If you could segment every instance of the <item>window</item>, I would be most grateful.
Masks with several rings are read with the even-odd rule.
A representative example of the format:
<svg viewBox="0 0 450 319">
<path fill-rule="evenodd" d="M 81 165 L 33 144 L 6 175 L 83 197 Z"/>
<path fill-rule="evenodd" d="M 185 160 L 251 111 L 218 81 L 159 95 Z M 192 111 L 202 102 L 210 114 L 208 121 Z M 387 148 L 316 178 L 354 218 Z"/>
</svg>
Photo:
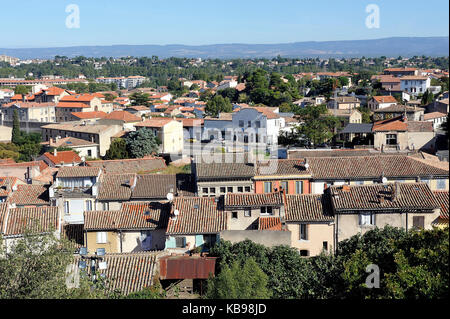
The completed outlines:
<svg viewBox="0 0 450 319">
<path fill-rule="evenodd" d="M 90 150 L 87 151 L 88 157 L 92 157 L 92 151 Z"/>
<path fill-rule="evenodd" d="M 251 127 L 251 121 L 248 121 L 248 125 L 246 126 Z"/>
<path fill-rule="evenodd" d="M 438 179 L 437 182 L 437 188 L 438 190 L 442 190 L 445 189 L 446 185 L 446 183 L 445 179 Z"/>
<path fill-rule="evenodd" d="M 208 193 L 208 188 L 203 188 L 202 192 L 206 194 Z"/>
<path fill-rule="evenodd" d="M 176 248 L 184 248 L 186 243 L 186 238 L 184 237 L 177 237 L 175 238 L 176 244 Z"/>
<path fill-rule="evenodd" d="M 237 219 L 238 217 L 238 212 L 234 211 L 233 213 L 232 211 L 232 219 Z"/>
<path fill-rule="evenodd" d="M 245 188 L 245 192 L 250 192 L 251 191 L 251 187 L 250 186 L 246 186 Z"/>
<path fill-rule="evenodd" d="M 302 240 L 306 240 L 308 239 L 307 228 L 307 224 L 300 224 L 299 227 L 299 239 Z"/>
<path fill-rule="evenodd" d="M 362 226 L 371 226 L 375 225 L 374 219 L 374 215 L 373 213 L 369 213 L 363 212 L 365 213 L 360 213 L 359 218 L 359 224 Z"/>
<path fill-rule="evenodd" d="M 285 190 L 286 195 L 288 192 L 288 183 L 287 181 L 283 181 L 279 183 L 281 184 L 280 185 L 283 190 Z"/>
<path fill-rule="evenodd" d="M 243 120 L 239 120 L 239 127 L 244 127 L 244 121 Z"/>
<path fill-rule="evenodd" d="M 227 192 L 228 192 L 232 193 L 233 191 L 233 187 L 227 187 Z"/>
<path fill-rule="evenodd" d="M 107 243 L 107 232 L 97 232 L 97 244 L 103 244 Z"/>
<path fill-rule="evenodd" d="M 220 187 L 220 191 L 221 193 L 225 193 L 226 192 L 226 188 L 224 187 Z"/>
<path fill-rule="evenodd" d="M 66 201 L 64 203 L 64 212 L 65 214 L 69 214 L 69 203 L 70 202 Z"/>
<path fill-rule="evenodd" d="M 238 192 L 242 193 L 243 191 L 243 187 L 238 187 L 237 190 L 238 188 Z"/>
<path fill-rule="evenodd" d="M 87 211 L 91 211 L 92 209 L 92 201 L 88 200 L 86 202 L 86 209 Z"/>
<path fill-rule="evenodd" d="M 307 250 L 300 250 L 300 256 L 305 256 L 303 257 L 309 256 L 309 251 Z"/>
<path fill-rule="evenodd" d="M 355 184 L 358 185 L 364 185 L 364 181 L 356 181 Z"/>
<path fill-rule="evenodd" d="M 255 124 L 256 128 L 260 128 L 261 126 L 261 125 L 260 121 L 255 121 Z"/>
<path fill-rule="evenodd" d="M 273 210 L 272 207 L 268 206 L 267 207 L 263 206 L 260 210 L 261 210 L 261 215 L 271 215 L 273 214 Z"/>
<path fill-rule="evenodd" d="M 216 191 L 214 187 L 211 187 L 210 189 L 210 193 L 215 194 Z"/>
<path fill-rule="evenodd" d="M 271 193 L 272 191 L 272 183 L 270 182 L 264 182 L 264 192 L 267 193 Z"/>
<path fill-rule="evenodd" d="M 104 210 L 109 210 L 109 203 L 108 202 L 104 202 L 102 203 L 103 209 Z"/>
<path fill-rule="evenodd" d="M 244 213 L 244 217 L 251 217 L 251 208 L 245 208 Z"/>
<path fill-rule="evenodd" d="M 327 241 L 323 241 L 323 249 L 324 251 L 328 251 L 328 242 Z"/>
<path fill-rule="evenodd" d="M 395 134 L 386 134 L 386 145 L 397 145 L 397 135 Z"/>
<path fill-rule="evenodd" d="M 297 181 L 295 182 L 296 194 L 302 194 L 303 192 L 303 181 Z"/>
<path fill-rule="evenodd" d="M 424 229 L 424 216 L 413 216 L 413 227 L 416 228 L 420 229 Z"/>
</svg>

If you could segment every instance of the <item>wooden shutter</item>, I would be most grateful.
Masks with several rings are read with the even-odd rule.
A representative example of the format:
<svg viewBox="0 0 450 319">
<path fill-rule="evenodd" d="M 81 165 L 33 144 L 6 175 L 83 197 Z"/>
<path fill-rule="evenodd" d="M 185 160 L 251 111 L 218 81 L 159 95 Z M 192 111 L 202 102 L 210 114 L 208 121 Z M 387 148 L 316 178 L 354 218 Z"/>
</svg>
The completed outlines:
<svg viewBox="0 0 450 319">
<path fill-rule="evenodd" d="M 415 228 L 424 229 L 424 216 L 413 216 L 413 227 Z"/>
</svg>

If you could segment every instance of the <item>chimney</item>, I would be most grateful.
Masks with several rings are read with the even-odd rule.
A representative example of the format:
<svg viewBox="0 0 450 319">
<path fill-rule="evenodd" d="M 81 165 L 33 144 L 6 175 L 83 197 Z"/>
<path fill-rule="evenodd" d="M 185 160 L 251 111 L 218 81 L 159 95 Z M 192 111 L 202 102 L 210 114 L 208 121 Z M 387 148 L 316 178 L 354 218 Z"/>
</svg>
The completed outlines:
<svg viewBox="0 0 450 319">
<path fill-rule="evenodd" d="M 397 182 L 395 182 L 394 189 L 393 188 L 394 193 L 393 196 L 393 200 L 398 200 L 400 197 L 401 193 L 400 184 Z"/>
<path fill-rule="evenodd" d="M 55 156 L 56 158 L 57 154 L 57 150 L 56 147 L 53 151 L 53 156 Z"/>
</svg>

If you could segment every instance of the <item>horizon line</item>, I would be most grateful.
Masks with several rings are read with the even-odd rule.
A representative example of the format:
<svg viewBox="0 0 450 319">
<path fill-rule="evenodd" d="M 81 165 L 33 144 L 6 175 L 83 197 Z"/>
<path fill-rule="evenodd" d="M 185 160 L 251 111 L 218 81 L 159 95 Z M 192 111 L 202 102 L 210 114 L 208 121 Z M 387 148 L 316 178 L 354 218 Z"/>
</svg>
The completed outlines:
<svg viewBox="0 0 450 319">
<path fill-rule="evenodd" d="M 35 49 L 43 49 L 64 48 L 87 47 L 101 47 L 124 46 L 159 46 L 163 47 L 168 46 L 186 46 L 190 47 L 203 46 L 228 45 L 282 45 L 286 44 L 307 43 L 315 43 L 338 42 L 361 41 L 369 41 L 390 39 L 401 38 L 449 38 L 449 35 L 441 35 L 439 36 L 394 36 L 378 38 L 368 39 L 341 40 L 329 40 L 317 41 L 313 40 L 305 41 L 283 42 L 273 43 L 244 43 L 240 42 L 224 43 L 198 44 L 184 44 L 180 43 L 160 44 L 119 44 L 89 45 L 80 45 L 58 46 L 31 47 L 1 47 L 0 50 L 6 49 L 7 50 Z"/>
</svg>

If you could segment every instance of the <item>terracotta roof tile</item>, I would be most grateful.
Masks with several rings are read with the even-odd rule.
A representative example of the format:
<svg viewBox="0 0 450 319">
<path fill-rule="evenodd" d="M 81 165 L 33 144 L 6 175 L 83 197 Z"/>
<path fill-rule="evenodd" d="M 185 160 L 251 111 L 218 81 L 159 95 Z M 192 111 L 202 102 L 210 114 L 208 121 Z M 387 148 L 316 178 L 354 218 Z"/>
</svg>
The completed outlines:
<svg viewBox="0 0 450 319">
<path fill-rule="evenodd" d="M 310 175 L 311 173 L 310 169 L 305 167 L 305 159 L 276 159 L 274 160 L 266 160 L 257 162 L 257 170 L 256 175 L 278 175 L 276 176 L 283 175 Z"/>
<path fill-rule="evenodd" d="M 282 225 L 280 217 L 259 217 L 258 220 L 258 230 L 264 230 L 281 231 L 282 229 Z"/>
<path fill-rule="evenodd" d="M 99 176 L 101 170 L 102 169 L 98 167 L 80 166 L 68 167 L 63 166 L 65 167 L 60 167 L 56 176 L 56 177 L 61 178 L 83 177 L 95 177 Z"/>
<path fill-rule="evenodd" d="M 167 224 L 170 207 L 166 204 L 158 202 L 134 202 L 136 203 L 131 202 L 122 204 L 121 210 L 115 211 L 85 211 L 85 222 L 84 226 L 85 230 L 116 230 L 147 229 L 166 228 Z"/>
<path fill-rule="evenodd" d="M 128 200 L 131 198 L 132 190 L 132 186 L 136 178 L 136 174 L 132 173 L 125 174 L 103 174 L 98 191 L 98 200 Z"/>
<path fill-rule="evenodd" d="M 81 163 L 81 159 L 77 153 L 73 151 L 57 151 L 57 153 L 55 157 L 53 153 L 47 152 L 42 155 L 46 157 L 54 164 L 57 165 L 62 163 L 66 164 L 73 163 Z"/>
<path fill-rule="evenodd" d="M 137 116 L 126 111 L 113 111 L 105 116 L 104 118 L 106 119 L 113 120 L 120 120 L 126 122 L 124 123 L 135 122 L 140 122 L 142 121 L 141 117 Z"/>
<path fill-rule="evenodd" d="M 8 203 L 13 203 L 17 205 L 49 205 L 49 199 L 48 188 L 44 186 L 40 185 L 31 185 L 26 184 L 22 185 L 18 185 L 16 190 L 10 195 L 8 199 Z"/>
<path fill-rule="evenodd" d="M 379 103 L 397 103 L 397 100 L 392 96 L 373 96 L 373 99 Z"/>
<path fill-rule="evenodd" d="M 382 174 L 387 177 L 409 177 L 428 176 L 432 175 L 439 176 L 447 176 L 449 171 L 427 164 L 405 155 L 373 155 L 370 156 L 334 157 L 324 157 L 308 158 L 308 162 L 314 179 L 323 180 L 344 180 L 348 179 L 353 180 L 360 178 L 375 179 L 380 178 Z"/>
<path fill-rule="evenodd" d="M 99 118 L 104 118 L 108 114 L 102 111 L 93 111 L 91 112 L 71 112 L 72 115 L 77 118 L 82 119 L 88 119 Z"/>
<path fill-rule="evenodd" d="M 327 195 L 315 194 L 301 194 L 297 195 L 286 195 L 286 205 L 285 209 L 286 219 L 287 222 L 296 222 L 319 221 L 332 221 L 334 217 L 332 210 L 330 199 Z"/>
<path fill-rule="evenodd" d="M 124 172 L 131 173 L 146 173 L 159 171 L 164 169 L 167 167 L 163 158 L 155 157 L 151 157 L 147 158 L 128 159 L 120 160 L 109 160 L 87 161 L 86 162 L 88 166 L 97 167 L 102 168 L 104 172 L 109 173 L 120 173 Z"/>
<path fill-rule="evenodd" d="M 433 191 L 433 195 L 434 194 L 438 204 L 439 204 L 441 213 L 440 216 L 443 219 L 449 220 L 449 191 Z"/>
<path fill-rule="evenodd" d="M 249 207 L 272 206 L 279 206 L 283 205 L 283 195 L 279 191 L 274 193 L 254 194 L 227 193 L 225 196 L 225 202 L 224 204 L 226 208 L 229 207 L 231 208 L 236 207 Z"/>
<path fill-rule="evenodd" d="M 152 279 L 155 272 L 156 262 L 158 253 L 152 252 L 144 252 L 140 253 L 116 254 L 107 254 L 102 258 L 107 264 L 108 266 L 106 270 L 99 270 L 99 274 L 105 274 L 107 279 L 107 288 L 112 291 L 120 291 L 121 294 L 127 295 L 131 293 L 140 291 L 146 287 L 150 287 L 152 284 Z M 74 261 L 75 265 L 79 261 L 79 257 L 76 257 Z M 88 273 L 91 271 L 89 266 L 88 268 Z"/>
<path fill-rule="evenodd" d="M 175 195 L 177 191 L 177 179 L 175 174 L 170 175 L 166 174 L 148 174 L 137 176 L 136 187 L 133 189 L 131 199 L 154 199 L 156 198 L 165 199 L 168 193 L 171 192 Z"/>
<path fill-rule="evenodd" d="M 178 197 L 174 199 L 171 214 L 172 215 L 174 210 L 178 210 L 179 214 L 176 219 L 170 218 L 168 223 L 167 234 L 198 234 L 217 233 L 226 229 L 226 214 L 223 210 L 219 210 L 214 197 L 207 198 L 205 197 L 200 198 L 198 197 Z"/>
<path fill-rule="evenodd" d="M 8 213 L 4 234 L 6 236 L 22 235 L 27 230 L 34 232 L 40 233 L 58 230 L 59 226 L 59 218 L 58 207 L 43 206 L 41 207 L 8 208 Z"/>
<path fill-rule="evenodd" d="M 406 210 L 415 209 L 427 211 L 439 208 L 439 206 L 434 195 L 426 183 L 390 183 L 386 184 L 361 185 L 353 186 L 330 186 L 331 199 L 336 212 L 340 212 L 364 210 Z"/>
</svg>

